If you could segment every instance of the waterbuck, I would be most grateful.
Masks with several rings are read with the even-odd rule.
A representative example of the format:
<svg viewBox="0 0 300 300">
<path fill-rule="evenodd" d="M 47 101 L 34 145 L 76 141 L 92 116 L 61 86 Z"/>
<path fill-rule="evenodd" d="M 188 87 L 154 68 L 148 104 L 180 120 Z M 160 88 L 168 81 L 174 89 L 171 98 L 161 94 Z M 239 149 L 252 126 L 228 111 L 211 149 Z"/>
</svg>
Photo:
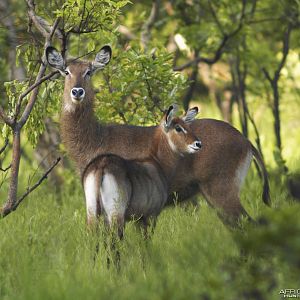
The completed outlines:
<svg viewBox="0 0 300 300">
<path fill-rule="evenodd" d="M 104 125 L 98 122 L 93 111 L 94 93 L 91 82 L 91 76 L 96 70 L 103 69 L 110 61 L 112 53 L 110 46 L 104 46 L 97 54 L 94 61 L 74 61 L 67 63 L 56 49 L 52 47 L 46 48 L 46 55 L 49 65 L 59 70 L 65 78 L 65 83 L 61 117 L 61 131 L 62 139 L 70 155 L 75 162 L 81 174 L 88 164 L 96 157 L 102 154 L 110 153 L 128 160 L 142 160 L 150 158 L 156 127 L 144 127 L 125 125 Z M 196 136 L 200 137 L 203 144 L 202 150 L 193 155 L 183 157 L 179 160 L 177 171 L 170 184 L 170 191 L 178 193 L 178 201 L 182 201 L 197 194 L 201 193 L 211 205 L 219 210 L 225 216 L 234 223 L 242 216 L 248 216 L 240 202 L 239 196 L 241 187 L 253 157 L 255 158 L 262 171 L 264 182 L 262 199 L 268 205 L 270 201 L 267 171 L 261 157 L 249 140 L 244 137 L 241 133 L 226 122 L 210 119 L 199 119 L 191 122 L 191 128 Z M 174 198 L 171 192 L 167 203 L 172 203 Z"/>
<path fill-rule="evenodd" d="M 123 235 L 124 222 L 133 218 L 138 219 L 144 230 L 144 232 L 147 236 L 147 228 L 150 223 L 154 225 L 157 217 L 165 205 L 170 192 L 169 187 L 173 177 L 177 171 L 177 166 L 182 156 L 189 155 L 198 151 L 201 147 L 201 142 L 193 133 L 188 124 L 194 119 L 198 112 L 197 108 L 190 109 L 184 118 L 174 117 L 175 106 L 170 106 L 161 123 L 154 128 L 154 134 L 150 151 L 150 157 L 143 160 L 128 160 L 114 154 L 104 154 L 97 157 L 89 163 L 83 173 L 83 182 L 86 199 L 88 218 L 91 221 L 97 217 L 102 212 L 105 216 L 106 223 L 112 229 L 116 228 L 120 239 Z"/>
</svg>

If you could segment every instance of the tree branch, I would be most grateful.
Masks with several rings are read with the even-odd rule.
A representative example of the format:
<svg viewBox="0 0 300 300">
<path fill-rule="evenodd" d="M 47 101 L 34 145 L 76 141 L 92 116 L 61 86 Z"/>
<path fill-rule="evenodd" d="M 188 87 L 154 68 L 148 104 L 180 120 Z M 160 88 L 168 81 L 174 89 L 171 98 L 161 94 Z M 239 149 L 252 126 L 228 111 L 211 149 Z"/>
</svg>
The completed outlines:
<svg viewBox="0 0 300 300">
<path fill-rule="evenodd" d="M 223 36 L 225 36 L 226 35 L 219 19 L 216 12 L 213 7 L 212 2 L 209 0 L 207 1 L 212 15 L 219 29 Z"/>
<path fill-rule="evenodd" d="M 27 120 L 30 114 L 37 99 L 37 97 L 39 89 L 39 85 L 48 78 L 45 75 L 46 79 L 44 80 L 43 81 L 43 77 L 46 70 L 47 66 L 45 55 L 45 53 L 44 53 L 39 71 L 35 81 L 35 87 L 31 89 L 32 93 L 30 98 L 19 121 L 18 123 L 21 128 L 23 127 Z M 61 18 L 57 18 L 52 27 L 52 31 L 51 31 L 46 39 L 44 48 L 46 49 L 49 45 L 55 31 L 59 23 L 60 19 Z M 53 76 L 55 74 L 49 73 L 51 74 L 48 74 Z"/>
<path fill-rule="evenodd" d="M 2 172 L 6 172 L 7 171 L 11 168 L 11 163 L 8 167 L 4 168 L 0 167 L 0 169 Z"/>
<path fill-rule="evenodd" d="M 152 3 L 152 7 L 151 12 L 149 17 L 143 25 L 142 27 L 141 36 L 141 43 L 145 50 L 147 48 L 151 35 L 151 30 L 158 16 L 159 12 L 160 0 L 153 0 Z"/>
<path fill-rule="evenodd" d="M 9 214 L 17 209 L 17 208 L 26 197 L 32 192 L 46 179 L 50 172 L 54 169 L 61 159 L 59 156 L 54 163 L 52 165 L 43 175 L 33 186 L 27 188 L 27 191 L 11 206 L 7 206 L 3 208 L 0 212 L 0 218 L 4 218 L 5 217 Z"/>
<path fill-rule="evenodd" d="M 222 40 L 220 44 L 215 53 L 214 57 L 210 58 L 207 58 L 200 56 L 180 66 L 176 66 L 172 69 L 175 71 L 181 71 L 185 69 L 201 62 L 203 62 L 209 65 L 211 65 L 215 63 L 221 58 L 228 41 L 232 38 L 242 29 L 245 16 L 246 0 L 243 0 L 241 12 L 241 16 L 237 28 L 230 33 L 228 34 L 226 33 L 222 30 L 221 32 L 223 36 Z M 216 15 L 214 15 L 215 20 L 217 23 L 218 27 L 222 26 L 221 25 L 218 20 Z"/>
<path fill-rule="evenodd" d="M 9 187 L 7 200 L 4 206 L 0 211 L 1 218 L 5 216 L 16 209 L 23 199 L 33 190 L 37 187 L 40 183 L 30 188 L 28 192 L 24 194 L 25 196 L 17 200 L 18 185 L 19 173 L 20 162 L 21 156 L 21 132 L 22 128 L 25 124 L 28 119 L 33 107 L 36 102 L 40 84 L 44 81 L 43 77 L 47 67 L 46 58 L 44 52 L 42 60 L 39 71 L 36 77 L 35 83 L 28 93 L 26 95 L 30 92 L 32 93 L 28 102 L 19 121 L 17 121 L 17 116 L 15 116 L 11 126 L 13 130 L 12 152 L 11 167 L 11 174 Z M 49 46 L 60 20 L 58 17 L 51 28 L 50 33 L 47 33 L 45 29 L 41 29 L 38 24 L 34 23 L 37 27 L 38 30 L 42 30 L 41 34 L 45 35 L 45 50 L 47 46 Z M 34 0 L 26 0 L 28 4 L 30 10 L 34 12 Z M 22 96 L 19 104 L 21 106 Z M 18 111 L 21 108 L 16 107 Z M 9 119 L 5 121 L 10 121 Z M 3 114 L 0 115 L 3 117 Z"/>
<path fill-rule="evenodd" d="M 55 33 L 60 40 L 61 38 L 62 40 L 63 36 L 62 32 L 58 29 L 53 31 L 54 24 L 52 27 L 45 19 L 35 14 L 35 7 L 34 0 L 26 0 L 28 7 L 28 13 L 29 17 L 32 21 L 35 26 L 38 30 L 43 36 L 44 38 L 48 38 L 49 35 L 51 35 L 51 32 Z"/>
<path fill-rule="evenodd" d="M 274 74 L 274 80 L 277 80 L 278 82 L 280 75 L 281 71 L 285 64 L 289 51 L 289 44 L 291 32 L 293 27 L 292 28 L 292 24 L 289 24 L 283 38 L 283 47 L 282 52 L 283 56 L 277 69 Z"/>
<path fill-rule="evenodd" d="M 272 88 L 273 95 L 273 99 L 272 108 L 274 119 L 274 131 L 276 139 L 276 144 L 279 151 L 279 154 L 281 158 L 281 161 L 285 161 L 282 158 L 282 152 L 281 131 L 281 127 L 280 110 L 279 106 L 280 102 L 280 97 L 278 84 L 283 66 L 284 68 L 289 51 L 289 45 L 291 33 L 294 27 L 292 23 L 289 23 L 283 35 L 283 39 L 282 41 L 283 45 L 282 50 L 282 58 L 277 68 L 274 73 L 273 78 L 269 73 L 266 68 L 261 68 L 266 78 L 269 82 Z M 286 174 L 288 170 L 283 162 L 283 169 Z"/>
<path fill-rule="evenodd" d="M 263 67 L 262 70 L 266 78 L 269 82 L 272 86 L 273 84 L 273 80 L 270 75 L 266 68 Z"/>
<path fill-rule="evenodd" d="M 172 69 L 175 71 L 181 71 L 187 68 L 200 63 L 201 62 L 203 62 L 209 65 L 211 65 L 217 62 L 221 57 L 223 53 L 223 50 L 229 38 L 229 36 L 227 35 L 225 35 L 222 40 L 222 41 L 217 49 L 213 58 L 207 58 L 200 56 L 180 66 L 176 66 Z"/>
<path fill-rule="evenodd" d="M 18 102 L 16 106 L 15 115 L 15 119 L 17 118 L 20 112 L 22 101 L 28 94 L 42 83 L 45 81 L 46 81 L 55 75 L 59 73 L 59 71 L 54 71 L 50 73 L 43 77 L 39 80 L 37 81 L 32 85 L 25 91 L 19 96 Z"/>
<path fill-rule="evenodd" d="M 0 108 L 0 117 L 8 126 L 12 127 L 14 122 L 13 122 L 12 118 L 11 118 L 8 116 L 6 114 L 3 108 L 2 107 L 1 105 Z"/>
<path fill-rule="evenodd" d="M 8 146 L 9 140 L 7 137 L 5 140 L 5 142 L 3 146 L 0 150 L 0 155 L 4 152 L 7 146 Z"/>
</svg>

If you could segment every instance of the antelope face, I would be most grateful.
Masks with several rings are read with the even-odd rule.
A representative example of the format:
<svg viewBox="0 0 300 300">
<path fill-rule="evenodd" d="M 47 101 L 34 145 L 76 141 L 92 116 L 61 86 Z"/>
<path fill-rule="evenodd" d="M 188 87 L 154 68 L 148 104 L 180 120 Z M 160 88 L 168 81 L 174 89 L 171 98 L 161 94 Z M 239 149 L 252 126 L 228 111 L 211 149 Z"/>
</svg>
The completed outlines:
<svg viewBox="0 0 300 300">
<path fill-rule="evenodd" d="M 197 136 L 196 137 L 191 128 L 189 123 L 191 123 L 194 119 L 198 113 L 198 107 L 191 108 L 183 118 L 173 117 L 174 111 L 175 111 L 174 106 L 171 106 L 165 116 L 164 127 L 168 142 L 170 146 L 173 151 L 183 155 L 187 153 L 194 153 L 200 150 L 202 146 L 201 142 Z"/>
<path fill-rule="evenodd" d="M 68 64 L 59 52 L 55 48 L 51 47 L 47 47 L 46 52 L 46 57 L 49 65 L 58 70 L 65 77 L 65 81 L 64 96 L 65 106 L 70 107 L 70 105 L 77 105 L 82 103 L 86 99 L 92 99 L 93 91 L 91 83 L 91 77 L 96 71 L 104 68 L 110 61 L 112 52 L 110 46 L 104 46 L 97 54 L 93 62 L 74 61 Z"/>
</svg>

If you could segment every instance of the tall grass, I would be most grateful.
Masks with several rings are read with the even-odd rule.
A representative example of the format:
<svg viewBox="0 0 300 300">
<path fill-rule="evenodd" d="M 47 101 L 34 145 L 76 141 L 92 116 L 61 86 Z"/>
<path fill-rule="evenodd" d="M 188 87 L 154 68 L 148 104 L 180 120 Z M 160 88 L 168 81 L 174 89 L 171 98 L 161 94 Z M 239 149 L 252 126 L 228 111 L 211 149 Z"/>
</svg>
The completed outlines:
<svg viewBox="0 0 300 300">
<path fill-rule="evenodd" d="M 277 237 L 280 244 L 280 235 L 289 234 L 290 227 L 278 234 L 274 227 L 283 223 L 286 216 L 290 217 L 295 213 L 299 216 L 299 205 L 289 203 L 287 196 L 276 184 L 271 185 L 276 209 L 270 210 L 263 205 L 260 196 L 262 187 L 257 175 L 253 172 L 248 177 L 242 196 L 243 203 L 251 215 L 257 218 L 264 213 L 269 225 L 255 227 L 245 224 L 243 230 L 231 230 L 224 226 L 214 211 L 202 200 L 198 209 L 192 206 L 171 208 L 164 210 L 160 217 L 152 239 L 148 241 L 144 241 L 134 223 L 126 225 L 125 238 L 119 246 L 121 254 L 121 268 L 119 272 L 114 266 L 107 268 L 107 253 L 103 245 L 103 235 L 88 230 L 85 223 L 84 197 L 78 181 L 75 187 L 66 188 L 60 196 L 53 194 L 44 186 L 30 196 L 17 211 L 1 221 L 0 226 L 0 299 L 65 299 L 226 299 L 257 299 L 257 295 L 263 299 L 278 299 L 280 288 L 299 288 L 299 274 L 291 271 L 294 260 L 285 259 L 284 251 L 279 250 L 273 254 L 255 252 L 265 244 L 261 240 L 265 233 L 269 236 L 273 234 L 270 246 Z M 253 251 L 245 254 L 245 241 L 252 241 Z M 296 226 L 294 234 L 300 236 L 300 222 L 295 221 Z M 98 254 L 94 256 L 98 241 L 101 245 Z M 281 218 L 287 210 L 293 210 Z M 298 250 L 300 243 L 296 236 Z"/>
<path fill-rule="evenodd" d="M 67 174 L 65 187 L 60 195 L 50 189 L 48 184 L 43 185 L 24 201 L 17 211 L 0 221 L 0 299 L 27 300 L 46 299 L 187 299 L 279 299 L 279 290 L 286 288 L 300 288 L 300 206 L 290 198 L 280 175 L 271 172 L 272 209 L 266 207 L 261 200 L 262 183 L 254 170 L 248 174 L 242 193 L 242 203 L 251 216 L 260 221 L 261 225 L 255 226 L 242 222 L 243 229 L 230 229 L 224 226 L 217 216 L 216 211 L 209 207 L 203 199 L 199 199 L 200 206 L 196 209 L 192 206 L 167 208 L 160 216 L 152 239 L 146 242 L 142 239 L 139 231 L 133 223 L 126 225 L 125 238 L 119 246 L 121 254 L 121 268 L 118 272 L 112 265 L 108 270 L 106 262 L 107 253 L 103 245 L 102 226 L 97 234 L 86 229 L 84 198 L 79 180 L 73 180 L 75 174 Z M 299 172 L 299 151 L 300 131 L 290 121 L 283 124 L 284 155 L 291 172 Z M 274 144 L 271 118 L 263 118 L 259 124 L 265 157 L 269 168 L 276 168 L 273 158 L 272 146 Z M 26 162 L 21 162 L 20 194 L 28 184 L 27 179 L 32 170 Z M 202 117 L 216 115 L 212 108 L 203 106 Z M 7 188 L 7 181 L 0 190 L 0 198 L 5 199 Z M 100 246 L 98 254 L 94 256 L 98 242 Z M 8 165 L 9 157 L 3 164 Z M 289 120 L 288 116 L 284 115 L 284 120 Z"/>
</svg>

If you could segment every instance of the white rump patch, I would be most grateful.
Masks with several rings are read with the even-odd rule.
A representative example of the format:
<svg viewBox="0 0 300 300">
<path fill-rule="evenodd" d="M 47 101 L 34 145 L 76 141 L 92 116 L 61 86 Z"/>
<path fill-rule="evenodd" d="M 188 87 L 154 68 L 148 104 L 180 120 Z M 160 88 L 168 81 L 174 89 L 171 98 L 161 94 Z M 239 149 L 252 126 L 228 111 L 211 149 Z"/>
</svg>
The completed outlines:
<svg viewBox="0 0 300 300">
<path fill-rule="evenodd" d="M 84 189 L 86 201 L 86 206 L 88 220 L 91 217 L 96 217 L 97 213 L 97 185 L 96 187 L 97 181 L 94 172 L 90 172 L 87 176 L 84 183 Z"/>
<path fill-rule="evenodd" d="M 252 156 L 253 156 L 251 151 L 249 151 L 245 159 L 241 162 L 236 171 L 235 178 L 235 182 L 237 186 L 239 191 L 240 191 L 242 185 L 246 176 L 252 160 Z"/>
<path fill-rule="evenodd" d="M 122 198 L 122 192 L 114 176 L 108 173 L 106 173 L 103 177 L 102 183 L 100 189 L 101 196 L 102 202 L 103 207 L 108 218 L 109 223 L 111 223 L 114 216 L 123 216 L 125 215 L 126 205 L 126 200 Z"/>
</svg>

